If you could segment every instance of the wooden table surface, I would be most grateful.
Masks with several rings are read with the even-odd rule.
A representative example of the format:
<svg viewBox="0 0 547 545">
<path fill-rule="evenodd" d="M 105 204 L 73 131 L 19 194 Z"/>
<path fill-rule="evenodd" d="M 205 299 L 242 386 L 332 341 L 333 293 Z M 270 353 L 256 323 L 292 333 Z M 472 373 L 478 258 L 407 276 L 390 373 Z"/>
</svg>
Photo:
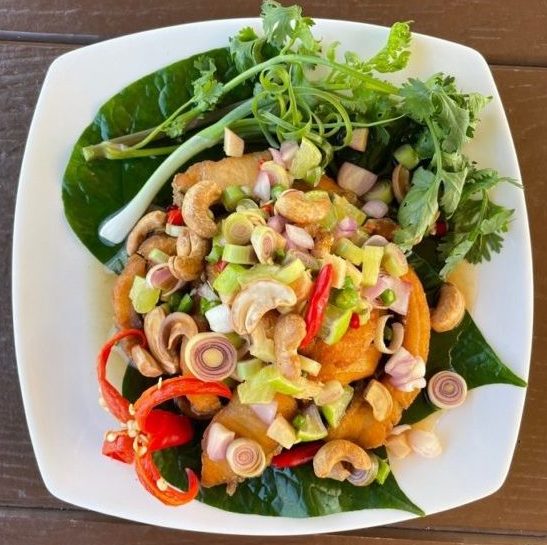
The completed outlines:
<svg viewBox="0 0 547 545">
<path fill-rule="evenodd" d="M 530 382 L 519 441 L 507 481 L 498 492 L 485 499 L 460 508 L 401 524 L 334 535 L 282 539 L 262 538 L 260 543 L 375 544 L 395 545 L 456 543 L 475 544 L 547 544 L 547 397 L 542 387 L 547 387 L 547 293 L 547 276 L 541 266 L 547 264 L 546 197 L 545 172 L 541 166 L 547 155 L 547 0 L 382 0 L 347 0 L 341 3 L 327 0 L 300 1 L 311 16 L 364 21 L 386 25 L 398 20 L 414 20 L 414 30 L 463 43 L 479 50 L 491 65 L 510 122 L 519 157 L 527 199 L 535 262 L 535 329 Z M 184 545 L 189 543 L 248 544 L 259 539 L 215 536 L 160 529 L 111 518 L 65 504 L 48 493 L 37 470 L 25 420 L 18 383 L 12 333 L 10 287 L 12 225 L 18 175 L 28 128 L 45 72 L 54 58 L 74 48 L 113 36 L 163 26 L 206 19 L 257 15 L 259 0 L 205 1 L 172 0 L 108 2 L 85 0 L 1 0 L 0 11 L 0 229 L 4 239 L 0 261 L 0 312 L 3 320 L 0 339 L 0 544 L 20 545 L 76 543 L 80 545 L 110 543 L 141 545 L 155 543 Z"/>
</svg>

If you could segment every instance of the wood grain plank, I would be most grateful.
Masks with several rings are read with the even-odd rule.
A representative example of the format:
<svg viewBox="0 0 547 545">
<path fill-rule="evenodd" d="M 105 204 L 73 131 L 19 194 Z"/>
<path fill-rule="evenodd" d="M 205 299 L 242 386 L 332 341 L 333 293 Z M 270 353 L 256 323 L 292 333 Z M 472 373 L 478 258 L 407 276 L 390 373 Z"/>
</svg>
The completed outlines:
<svg viewBox="0 0 547 545">
<path fill-rule="evenodd" d="M 386 528 L 372 529 L 360 534 L 351 533 L 287 537 L 253 537 L 200 534 L 160 528 L 122 521 L 86 512 L 16 509 L 0 509 L 0 533 L 3 545 L 53 545 L 76 542 L 80 545 L 94 545 L 106 543 L 116 544 L 129 543 L 133 545 L 150 545 L 158 543 L 165 545 L 205 545 L 213 542 L 218 545 L 252 545 L 259 541 L 264 545 L 303 545 L 307 544 L 322 545 L 436 545 L 456 544 L 475 545 L 545 545 L 547 540 L 541 537 L 525 535 L 519 536 L 507 536 L 492 534 L 464 534 L 449 532 L 423 531 L 419 532 Z"/>
<path fill-rule="evenodd" d="M 448 2 L 441 0 L 347 0 L 343 2 L 333 2 L 329 0 L 300 0 L 305 12 L 314 17 L 354 20 L 389 25 L 398 20 L 413 20 L 416 31 L 463 43 L 481 51 L 491 63 L 510 64 L 547 65 L 547 9 L 545 0 L 528 0 L 524 2 L 489 0 L 455 0 Z M 152 28 L 208 19 L 257 16 L 261 2 L 257 0 L 234 0 L 230 2 L 195 2 L 188 0 L 164 0 L 158 3 L 145 0 L 134 0 L 129 4 L 122 2 L 110 2 L 107 10 L 101 2 L 62 0 L 4 0 L 0 5 L 0 31 L 83 34 L 110 37 Z"/>
<path fill-rule="evenodd" d="M 465 507 L 400 525 L 395 530 L 412 532 L 428 528 L 446 531 L 476 530 L 519 535 L 523 529 L 540 537 L 547 533 L 547 439 L 544 429 L 547 400 L 542 387 L 547 383 L 547 278 L 541 268 L 547 261 L 547 247 L 544 228 L 547 218 L 544 204 L 545 182 L 540 159 L 546 156 L 547 110 L 544 105 L 547 94 L 547 69 L 502 67 L 494 69 L 511 124 L 520 158 L 526 188 L 536 263 L 536 322 L 533 363 L 526 409 L 519 442 L 510 475 L 504 487 L 493 496 Z M 1 249 L 0 274 L 5 280 L 10 278 L 10 247 L 13 210 L 20 161 L 32 112 L 46 68 L 55 57 L 69 49 L 63 46 L 8 44 L 0 44 L 0 80 L 5 84 L 0 87 L 0 159 L 3 175 L 0 179 L 0 229 L 6 239 Z M 24 419 L 15 367 L 10 315 L 9 281 L 0 283 L 0 311 L 5 323 L 0 333 L 0 364 L 2 383 L 0 391 L 0 479 L 0 505 L 30 508 L 35 507 L 61 508 L 65 506 L 47 493 L 37 471 Z M 97 514 L 97 527 L 82 526 L 77 512 L 72 510 L 68 520 L 75 519 L 73 536 L 102 531 L 98 527 L 114 528 Z M 64 523 L 55 528 L 44 520 L 35 526 L 35 532 L 44 524 L 61 541 Z M 143 527 L 135 526 L 141 530 L 125 529 L 127 536 L 139 534 Z M 351 534 L 356 537 L 370 537 L 370 530 Z M 9 525 L 25 527 L 25 523 L 13 521 Z M 33 511 L 27 517 L 40 517 Z M 152 530 L 147 530 L 149 536 L 155 535 Z"/>
</svg>

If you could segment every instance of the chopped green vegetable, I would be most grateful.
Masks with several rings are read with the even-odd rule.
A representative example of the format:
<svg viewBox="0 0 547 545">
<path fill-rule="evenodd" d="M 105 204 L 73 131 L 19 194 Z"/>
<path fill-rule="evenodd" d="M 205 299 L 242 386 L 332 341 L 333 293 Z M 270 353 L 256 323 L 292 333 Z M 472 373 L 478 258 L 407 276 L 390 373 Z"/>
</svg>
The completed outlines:
<svg viewBox="0 0 547 545">
<path fill-rule="evenodd" d="M 256 263 L 256 257 L 252 246 L 250 245 L 243 246 L 234 244 L 226 244 L 223 249 L 222 260 L 229 263 L 238 264 L 252 264 Z"/>
<path fill-rule="evenodd" d="M 232 295 L 239 290 L 239 286 L 238 277 L 247 270 L 244 267 L 240 265 L 229 263 L 221 272 L 213 282 L 213 289 L 217 291 L 221 295 L 225 295 L 227 296 Z"/>
<path fill-rule="evenodd" d="M 367 287 L 373 286 L 377 283 L 382 259 L 384 252 L 384 248 L 379 246 L 365 246 L 363 249 L 363 260 L 362 271 L 363 285 Z"/>
<path fill-rule="evenodd" d="M 318 409 L 316 405 L 312 404 L 305 408 L 301 414 L 305 420 L 298 428 L 296 434 L 298 440 L 304 442 L 322 439 L 327 436 L 327 430 L 323 423 Z"/>
<path fill-rule="evenodd" d="M 160 264 L 165 263 L 169 260 L 169 256 L 164 252 L 158 248 L 153 248 L 150 252 L 148 256 L 149 260 L 156 264 Z"/>
<path fill-rule="evenodd" d="M 352 310 L 350 309 L 344 310 L 329 304 L 326 310 L 319 334 L 325 343 L 329 345 L 332 345 L 340 341 L 340 340 L 346 332 L 349 326 L 352 314 Z"/>
<path fill-rule="evenodd" d="M 302 370 L 312 376 L 317 376 L 319 373 L 321 368 L 321 364 L 317 361 L 302 355 L 299 355 L 300 364 Z"/>
<path fill-rule="evenodd" d="M 193 300 L 191 296 L 187 293 L 182 297 L 176 309 L 178 312 L 189 313 L 192 311 L 193 305 Z"/>
<path fill-rule="evenodd" d="M 409 170 L 413 170 L 420 162 L 420 158 L 416 152 L 410 144 L 404 144 L 394 151 L 394 157 L 397 161 L 400 164 L 404 167 Z"/>
<path fill-rule="evenodd" d="M 309 139 L 304 137 L 301 141 L 300 145 L 291 163 L 290 172 L 296 179 L 304 179 L 309 171 L 319 166 L 322 160 L 321 151 Z"/>
<path fill-rule="evenodd" d="M 306 419 L 303 414 L 299 413 L 293 418 L 292 422 L 293 426 L 298 429 L 303 428 L 306 423 Z"/>
<path fill-rule="evenodd" d="M 302 275 L 305 273 L 306 268 L 302 261 L 297 258 L 292 261 L 286 265 L 277 270 L 273 277 L 279 281 L 288 284 L 290 284 L 298 279 Z"/>
<path fill-rule="evenodd" d="M 277 200 L 280 194 L 283 193 L 286 189 L 287 188 L 281 185 L 277 184 L 272 187 L 270 194 L 273 200 Z"/>
<path fill-rule="evenodd" d="M 231 212 L 235 211 L 237 204 L 243 199 L 247 197 L 241 186 L 235 185 L 230 185 L 223 190 L 222 197 L 222 203 L 226 210 Z"/>
<path fill-rule="evenodd" d="M 292 447 L 297 441 L 296 433 L 294 429 L 286 419 L 280 414 L 278 414 L 268 428 L 267 432 L 267 436 L 276 441 L 284 448 L 288 449 Z"/>
<path fill-rule="evenodd" d="M 162 290 L 158 288 L 152 288 L 147 282 L 145 278 L 139 276 L 135 276 L 129 295 L 136 313 L 144 314 L 154 309 L 159 299 Z"/>
<path fill-rule="evenodd" d="M 363 199 L 367 202 L 373 200 L 379 200 L 389 205 L 393 201 L 393 197 L 392 184 L 390 180 L 384 180 L 386 179 L 377 181 L 375 184 L 368 192 L 363 195 Z"/>
<path fill-rule="evenodd" d="M 361 210 L 350 203 L 348 201 L 346 198 L 339 195 L 333 195 L 333 202 L 336 215 L 339 221 L 347 217 L 354 218 L 358 226 L 362 225 L 366 219 L 366 214 Z"/>
<path fill-rule="evenodd" d="M 238 362 L 236 368 L 236 373 L 237 377 L 240 381 L 244 381 L 249 379 L 256 375 L 264 366 L 264 363 L 260 360 L 256 358 L 251 359 Z"/>
<path fill-rule="evenodd" d="M 391 289 L 386 289 L 380 294 L 380 298 L 382 301 L 384 305 L 389 306 L 393 304 L 396 300 L 396 296 L 395 292 Z"/>
<path fill-rule="evenodd" d="M 224 247 L 219 244 L 217 244 L 213 243 L 210 253 L 205 257 L 205 259 L 208 263 L 212 263 L 212 264 L 216 263 L 221 260 L 222 256 L 223 248 Z"/>
<path fill-rule="evenodd" d="M 344 391 L 341 397 L 332 403 L 321 406 L 321 410 L 330 427 L 335 428 L 339 425 L 353 397 L 354 391 L 351 386 L 348 385 L 344 387 Z"/>
<path fill-rule="evenodd" d="M 202 297 L 201 297 L 199 301 L 199 313 L 204 316 L 206 312 L 211 309 L 221 304 L 220 300 L 216 299 L 209 299 Z"/>
<path fill-rule="evenodd" d="M 334 253 L 348 260 L 355 265 L 361 265 L 363 258 L 363 254 L 362 249 L 346 238 L 343 237 L 337 240 L 333 248 Z"/>
<path fill-rule="evenodd" d="M 226 242 L 230 244 L 239 245 L 244 245 L 249 244 L 254 227 L 253 223 L 242 213 L 236 212 L 231 214 L 222 221 L 222 233 Z"/>
<path fill-rule="evenodd" d="M 389 242 L 384 248 L 384 254 L 382 258 L 382 266 L 390 276 L 399 277 L 408 272 L 408 264 L 405 255 L 397 245 Z"/>
<path fill-rule="evenodd" d="M 378 471 L 375 479 L 378 484 L 383 485 L 385 482 L 391 471 L 390 465 L 388 460 L 378 457 Z"/>
<path fill-rule="evenodd" d="M 347 282 L 350 277 L 346 277 L 346 285 L 340 290 L 336 290 L 331 299 L 333 304 L 337 307 L 344 310 L 354 310 L 360 307 L 361 302 L 361 298 L 358 292 L 351 281 Z"/>
</svg>

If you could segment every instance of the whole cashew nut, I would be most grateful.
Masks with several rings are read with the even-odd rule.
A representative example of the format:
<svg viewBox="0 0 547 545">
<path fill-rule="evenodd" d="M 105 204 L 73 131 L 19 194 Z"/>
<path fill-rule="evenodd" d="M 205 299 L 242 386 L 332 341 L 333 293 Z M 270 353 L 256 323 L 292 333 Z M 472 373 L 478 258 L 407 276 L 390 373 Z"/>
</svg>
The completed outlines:
<svg viewBox="0 0 547 545">
<path fill-rule="evenodd" d="M 128 236 L 126 243 L 126 250 L 128 255 L 130 256 L 136 252 L 149 234 L 156 230 L 164 228 L 166 221 L 166 216 L 165 212 L 157 210 L 147 214 L 140 219 Z"/>
<path fill-rule="evenodd" d="M 198 257 L 189 257 L 173 256 L 169 258 L 168 263 L 169 269 L 172 275 L 179 280 L 187 282 L 199 278 L 204 267 L 203 259 Z"/>
<path fill-rule="evenodd" d="M 231 312 L 232 324 L 235 332 L 241 335 L 244 335 L 252 333 L 265 313 L 273 309 L 295 305 L 296 303 L 296 296 L 293 290 L 288 286 L 280 282 L 273 280 L 259 280 L 250 284 L 236 295 L 233 302 Z"/>
<path fill-rule="evenodd" d="M 147 377 L 157 377 L 163 375 L 163 369 L 150 353 L 140 345 L 136 345 L 131 348 L 131 357 L 137 368 L 141 374 Z"/>
<path fill-rule="evenodd" d="M 439 333 L 449 331 L 456 327 L 462 320 L 465 314 L 465 300 L 460 290 L 453 284 L 449 283 L 445 283 L 441 288 L 437 307 L 431 313 L 431 326 L 433 330 Z"/>
<path fill-rule="evenodd" d="M 176 254 L 176 240 L 172 237 L 166 234 L 156 234 L 158 235 L 153 235 L 145 239 L 139 247 L 137 253 L 147 259 L 148 259 L 152 250 L 156 249 L 161 251 L 169 256 Z"/>
<path fill-rule="evenodd" d="M 374 419 L 378 421 L 383 421 L 391 414 L 393 407 L 393 399 L 388 389 L 380 382 L 374 379 L 372 379 L 367 386 L 363 394 L 364 399 L 371 405 Z"/>
<path fill-rule="evenodd" d="M 290 189 L 285 191 L 280 195 L 275 204 L 275 211 L 285 217 L 291 222 L 302 224 L 313 223 L 317 223 L 326 217 L 331 208 L 331 203 L 327 194 L 323 197 L 311 199 L 307 198 L 305 193 L 298 190 Z"/>
<path fill-rule="evenodd" d="M 185 257 L 198 257 L 202 259 L 206 256 L 210 249 L 210 244 L 209 240 L 202 238 L 191 229 L 187 227 L 182 227 L 179 235 L 176 241 L 176 252 L 178 256 Z"/>
<path fill-rule="evenodd" d="M 313 466 L 316 476 L 320 478 L 329 478 L 340 481 L 344 481 L 351 475 L 351 471 L 345 468 L 343 464 L 350 464 L 354 469 L 361 470 L 368 470 L 371 466 L 371 461 L 366 451 L 350 441 L 342 439 L 336 439 L 326 443 L 315 455 L 313 459 Z"/>
<path fill-rule="evenodd" d="M 200 236 L 204 238 L 211 238 L 217 233 L 217 226 L 209 209 L 211 205 L 220 199 L 223 190 L 213 181 L 207 180 L 203 180 L 189 188 L 184 197 L 181 210 L 186 224 L 192 230 Z"/>
<path fill-rule="evenodd" d="M 297 314 L 292 313 L 282 316 L 277 322 L 274 333 L 275 361 L 276 366 L 282 374 L 290 380 L 294 380 L 299 378 L 301 373 L 300 359 L 297 350 L 306 333 L 306 324 L 303 318 Z"/>
</svg>

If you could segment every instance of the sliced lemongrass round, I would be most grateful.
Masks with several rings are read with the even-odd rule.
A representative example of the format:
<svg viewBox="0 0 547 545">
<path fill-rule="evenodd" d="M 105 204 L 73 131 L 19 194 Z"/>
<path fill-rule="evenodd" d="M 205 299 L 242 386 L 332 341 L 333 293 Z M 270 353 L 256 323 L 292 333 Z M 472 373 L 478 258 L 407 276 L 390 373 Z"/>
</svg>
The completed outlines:
<svg viewBox="0 0 547 545">
<path fill-rule="evenodd" d="M 260 263 L 273 263 L 273 257 L 277 247 L 277 240 L 278 234 L 270 227 L 263 225 L 257 225 L 253 230 L 250 238 L 251 244 Z"/>
<path fill-rule="evenodd" d="M 385 332 L 388 322 L 393 316 L 388 314 L 381 317 L 378 321 L 375 334 L 374 343 L 377 349 L 384 354 L 393 354 L 402 346 L 405 330 L 403 325 L 399 322 L 391 323 L 392 336 L 388 346 L 385 345 Z"/>
<path fill-rule="evenodd" d="M 467 385 L 465 379 L 460 375 L 451 371 L 441 371 L 432 376 L 429 380 L 427 388 L 428 397 L 432 404 L 441 409 L 453 409 L 463 404 L 467 395 Z"/>
<path fill-rule="evenodd" d="M 246 246 L 231 244 L 226 244 L 223 249 L 222 260 L 229 263 L 240 264 L 253 264 L 257 262 L 256 257 L 252 245 L 244 245 Z"/>
<path fill-rule="evenodd" d="M 231 442 L 228 446 L 226 453 L 226 458 L 229 466 L 236 475 L 247 478 L 255 477 L 261 474 L 266 467 L 266 461 L 265 454 L 259 443 L 251 439 L 243 438 L 238 438 Z"/>
<path fill-rule="evenodd" d="M 369 457 L 371 462 L 370 468 L 365 470 L 359 469 L 354 468 L 351 473 L 347 480 L 349 482 L 355 486 L 363 487 L 372 484 L 375 480 L 378 473 L 379 465 L 379 460 L 377 456 L 373 453 L 369 453 Z"/>
<path fill-rule="evenodd" d="M 228 377 L 234 372 L 237 362 L 237 353 L 235 347 L 224 335 L 217 333 L 206 332 L 197 334 L 187 341 L 184 352 L 184 362 L 195 377 L 205 381 L 219 381 Z"/>
<path fill-rule="evenodd" d="M 231 244 L 242 245 L 248 244 L 251 238 L 254 226 L 252 222 L 243 214 L 239 212 L 231 214 L 222 222 L 222 233 L 226 241 Z"/>
</svg>

